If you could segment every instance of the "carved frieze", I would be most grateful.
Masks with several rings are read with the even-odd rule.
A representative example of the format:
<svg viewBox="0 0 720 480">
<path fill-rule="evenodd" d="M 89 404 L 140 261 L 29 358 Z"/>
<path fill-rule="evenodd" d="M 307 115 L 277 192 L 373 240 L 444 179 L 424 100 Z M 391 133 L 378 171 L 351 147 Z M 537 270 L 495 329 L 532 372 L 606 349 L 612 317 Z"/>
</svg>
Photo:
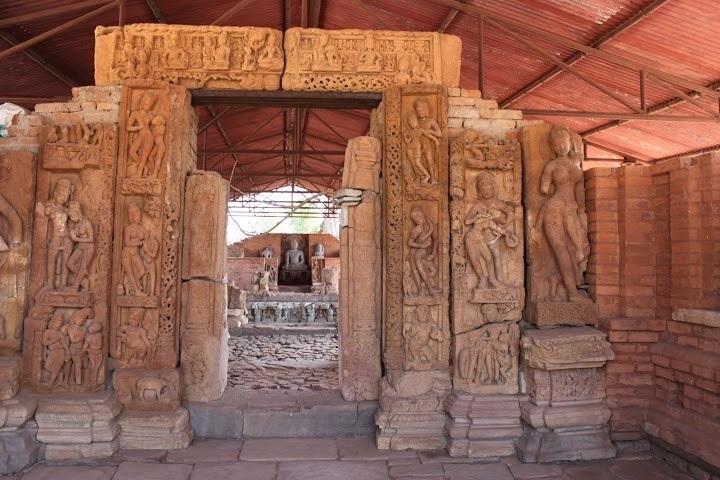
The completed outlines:
<svg viewBox="0 0 720 480">
<path fill-rule="evenodd" d="M 387 90 L 384 99 L 385 124 L 384 155 L 384 227 L 385 343 L 383 347 L 386 368 L 409 369 L 439 369 L 448 367 L 450 338 L 447 308 L 449 291 L 449 247 L 447 131 L 447 100 L 441 88 L 429 86 L 411 86 Z M 426 325 L 434 324 L 439 331 L 429 343 L 408 333 L 414 330 L 420 331 L 419 324 Z M 416 163 L 423 166 L 428 175 L 417 174 Z M 436 348 L 435 359 L 429 360 L 428 348 Z M 424 132 L 421 138 L 415 138 L 415 133 Z M 406 174 L 410 169 L 415 173 L 411 176 Z"/>
<path fill-rule="evenodd" d="M 513 394 L 518 392 L 518 365 L 520 332 L 517 324 L 513 322 L 491 323 L 475 330 L 455 335 L 455 356 L 454 387 L 458 390 L 479 394 Z"/>
<path fill-rule="evenodd" d="M 0 153 L 0 299 L 0 351 L 12 352 L 20 350 L 22 339 L 23 319 L 28 301 L 28 288 L 32 217 L 34 207 L 35 175 L 36 168 L 34 155 L 28 151 L 7 151 Z"/>
<path fill-rule="evenodd" d="M 523 150 L 523 175 L 524 201 L 526 209 L 526 224 L 525 229 L 528 267 L 527 316 L 530 322 L 542 326 L 595 324 L 597 317 L 597 307 L 589 297 L 584 276 L 590 251 L 585 210 L 584 180 L 582 166 L 582 147 L 580 137 L 570 132 L 565 125 L 543 125 L 523 126 L 520 137 Z"/>
<path fill-rule="evenodd" d="M 176 410 L 180 405 L 182 390 L 178 368 L 171 370 L 116 370 L 113 374 L 113 385 L 118 399 L 125 409 L 136 410 Z"/>
<path fill-rule="evenodd" d="M 523 358 L 529 366 L 549 370 L 599 367 L 603 365 L 609 360 L 615 359 L 610 343 L 606 340 L 606 334 L 592 327 L 572 327 L 574 328 L 525 330 L 521 340 Z"/>
<path fill-rule="evenodd" d="M 33 258 L 30 283 L 32 309 L 25 320 L 24 351 L 24 381 L 33 389 L 44 391 L 66 391 L 81 392 L 102 390 L 105 381 L 111 264 L 112 200 L 115 183 L 117 140 L 117 126 L 103 124 L 87 125 L 81 122 L 44 126 L 41 132 L 39 157 L 43 160 L 39 169 L 33 235 Z"/>
<path fill-rule="evenodd" d="M 129 79 L 148 79 L 165 81 L 191 88 L 257 90 L 278 90 L 284 65 L 282 32 L 268 28 L 139 24 L 122 27 L 96 27 L 95 78 L 97 85 L 110 85 L 119 84 Z"/>
<path fill-rule="evenodd" d="M 131 81 L 123 89 L 121 108 L 120 139 L 118 166 L 118 183 L 121 187 L 116 196 L 113 264 L 112 313 L 110 328 L 110 353 L 120 368 L 173 369 L 178 363 L 180 275 L 180 257 L 183 238 L 181 223 L 186 174 L 194 167 L 193 150 L 189 134 L 195 120 L 186 90 L 163 82 Z"/>
<path fill-rule="evenodd" d="M 286 31 L 285 48 L 287 59 L 282 85 L 285 90 L 373 91 L 380 92 L 394 85 L 433 84 L 456 88 L 459 81 L 461 40 L 456 36 L 427 32 L 372 31 L 362 30 L 330 30 L 291 28 Z"/>
</svg>

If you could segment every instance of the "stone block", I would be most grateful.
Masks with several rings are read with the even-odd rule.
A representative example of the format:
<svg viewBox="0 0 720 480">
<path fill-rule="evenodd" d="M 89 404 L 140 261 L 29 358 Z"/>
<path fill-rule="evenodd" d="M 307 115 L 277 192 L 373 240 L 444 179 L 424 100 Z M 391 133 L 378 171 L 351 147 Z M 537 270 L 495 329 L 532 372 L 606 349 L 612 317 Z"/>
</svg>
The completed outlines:
<svg viewBox="0 0 720 480">
<path fill-rule="evenodd" d="M 119 434 L 120 428 L 117 422 L 117 417 L 122 409 L 121 405 L 112 393 L 108 392 L 79 396 L 68 395 L 54 398 L 40 400 L 35 416 L 38 427 L 37 437 L 40 442 L 51 444 L 74 444 L 109 443 Z"/>
<path fill-rule="evenodd" d="M 100 85 L 117 85 L 129 79 L 166 80 L 188 88 L 272 90 L 279 89 L 284 64 L 282 32 L 267 28 L 247 27 L 136 24 L 122 27 L 97 27 L 95 31 L 95 84 Z M 150 50 L 156 37 L 167 38 L 167 50 L 156 55 Z M 242 57 L 242 61 L 234 61 L 234 57 Z M 195 41 L 202 38 L 202 42 Z"/>
<path fill-rule="evenodd" d="M 193 465 L 169 464 L 154 464 L 142 462 L 128 462 L 120 464 L 112 480 L 136 480 L 140 479 L 155 480 L 188 480 L 193 469 Z"/>
<path fill-rule="evenodd" d="M 34 467 L 22 477 L 29 480 L 64 480 L 68 479 L 77 480 L 110 480 L 116 471 L 115 467 L 107 466 L 51 466 L 39 464 Z"/>
<path fill-rule="evenodd" d="M 362 480 L 372 479 L 383 480 L 389 480 L 388 471 L 385 462 L 379 461 L 362 462 L 352 461 L 309 461 L 307 462 L 282 462 L 279 466 L 277 476 L 277 480 L 292 480 L 304 478 L 327 479 Z"/>
<path fill-rule="evenodd" d="M 194 437 L 194 432 L 190 426 L 188 410 L 179 407 L 176 411 L 168 412 L 124 411 L 117 420 L 122 430 L 119 436 L 120 447 L 124 449 L 165 449 L 169 450 L 187 448 L 190 444 Z"/>
<path fill-rule="evenodd" d="M 199 464 L 195 465 L 189 480 L 203 480 L 212 479 L 235 480 L 276 480 L 278 466 L 273 462 L 240 462 L 236 461 L 231 463 L 203 464 Z"/>
<path fill-rule="evenodd" d="M 539 406 L 529 401 L 524 401 L 520 403 L 522 414 L 522 419 L 528 424 L 535 428 L 542 429 L 552 429 L 552 430 L 582 427 L 594 427 L 598 428 L 603 426 L 610 420 L 610 409 L 602 403 L 584 404 L 572 404 L 561 406 Z"/>
<path fill-rule="evenodd" d="M 448 99 L 448 106 L 476 106 L 476 99 L 474 98 L 455 96 L 451 96 L 448 94 L 449 98 Z"/>
<path fill-rule="evenodd" d="M 530 306 L 530 314 L 527 319 L 534 325 L 539 327 L 558 326 L 564 325 L 571 326 L 596 325 L 599 311 L 597 304 L 593 303 L 559 302 L 551 302 L 544 301 L 540 302 L 532 302 Z"/>
<path fill-rule="evenodd" d="M 165 460 L 168 463 L 200 464 L 209 462 L 216 463 L 237 461 L 243 441 L 200 439 L 196 438 L 188 448 L 180 450 L 173 450 L 169 451 Z"/>
<path fill-rule="evenodd" d="M 522 111 L 518 110 L 507 110 L 491 108 L 479 108 L 479 118 L 493 119 L 502 120 L 522 120 Z"/>
<path fill-rule="evenodd" d="M 615 359 L 615 355 L 610 347 L 610 343 L 605 340 L 606 334 L 594 328 L 588 327 L 573 327 L 558 329 L 547 329 L 543 330 L 535 329 L 525 331 L 521 339 L 522 352 L 525 360 L 529 366 L 545 370 L 601 367 L 609 360 Z"/>
<path fill-rule="evenodd" d="M 576 431 L 555 432 L 547 430 L 541 431 L 528 428 L 517 443 L 518 455 L 521 460 L 527 463 L 569 461 L 584 461 L 614 458 L 616 454 L 616 447 L 611 443 L 609 434 L 606 429 L 591 429 Z"/>
<path fill-rule="evenodd" d="M 118 451 L 119 447 L 119 440 L 116 438 L 109 442 L 99 442 L 71 444 L 70 443 L 62 444 L 57 443 L 47 445 L 45 449 L 45 461 L 79 460 L 89 458 L 110 457 Z"/>
<path fill-rule="evenodd" d="M 0 432 L 0 474 L 5 475 L 20 472 L 28 466 L 33 464 L 37 461 L 40 447 L 36 439 L 36 430 L 33 428 L 21 428 L 14 431 L 8 431 Z"/>
<path fill-rule="evenodd" d="M 457 87 L 460 77 L 460 60 L 461 42 L 458 37 L 431 32 L 411 32 L 356 30 L 332 30 L 292 28 L 285 31 L 285 53 L 286 63 L 282 84 L 284 90 L 322 90 L 367 92 L 374 91 L 379 92 L 396 85 L 429 84 Z M 349 62 L 341 61 L 341 57 L 353 60 Z"/>
<path fill-rule="evenodd" d="M 164 410 L 169 411 L 177 409 L 180 405 L 180 400 L 182 396 L 182 388 L 179 369 L 167 370 L 128 370 L 118 369 L 113 372 L 113 385 L 118 399 L 126 410 Z"/>
<path fill-rule="evenodd" d="M 36 399 L 23 396 L 19 396 L 12 399 L 0 402 L 0 432 L 3 432 L 16 430 L 22 426 L 34 416 L 38 403 Z"/>
<path fill-rule="evenodd" d="M 20 384 L 20 356 L 14 356 L 12 357 L 4 357 L 0 358 L 0 400 L 7 400 L 12 398 L 17 394 Z M 6 320 L 0 314 L 0 321 Z"/>
<path fill-rule="evenodd" d="M 227 384 L 228 348 L 227 301 L 227 285 L 206 280 L 193 280 L 183 282 L 182 289 L 183 308 L 182 313 L 182 336 L 181 359 L 183 390 L 183 399 L 189 401 L 212 401 L 220 398 Z"/>
<path fill-rule="evenodd" d="M 227 203 L 229 184 L 217 172 L 195 171 L 188 178 L 186 184 L 186 204 L 184 214 L 184 232 L 182 272 L 183 280 L 198 279 L 204 279 L 221 283 L 225 278 L 227 251 L 226 243 L 227 229 Z"/>
<path fill-rule="evenodd" d="M 451 105 L 448 109 L 448 117 L 451 118 L 476 119 L 480 118 L 480 113 L 475 106 L 465 106 Z"/>
<path fill-rule="evenodd" d="M 338 459 L 338 448 L 335 439 L 314 438 L 310 439 L 288 438 L 263 438 L 261 439 L 247 439 L 244 443 L 239 459 L 245 461 L 307 461 L 330 460 Z"/>
</svg>

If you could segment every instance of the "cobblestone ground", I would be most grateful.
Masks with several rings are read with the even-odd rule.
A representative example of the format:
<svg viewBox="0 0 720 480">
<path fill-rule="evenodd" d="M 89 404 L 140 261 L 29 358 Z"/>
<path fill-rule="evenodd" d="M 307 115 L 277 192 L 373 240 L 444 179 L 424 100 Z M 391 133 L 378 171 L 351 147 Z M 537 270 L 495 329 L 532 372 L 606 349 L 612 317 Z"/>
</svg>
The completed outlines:
<svg viewBox="0 0 720 480">
<path fill-rule="evenodd" d="M 278 334 L 279 335 L 231 336 L 229 342 L 228 385 L 252 390 L 271 389 L 281 389 L 299 391 L 317 391 L 339 389 L 338 370 L 338 341 L 337 334 L 322 334 L 290 335 Z"/>
</svg>

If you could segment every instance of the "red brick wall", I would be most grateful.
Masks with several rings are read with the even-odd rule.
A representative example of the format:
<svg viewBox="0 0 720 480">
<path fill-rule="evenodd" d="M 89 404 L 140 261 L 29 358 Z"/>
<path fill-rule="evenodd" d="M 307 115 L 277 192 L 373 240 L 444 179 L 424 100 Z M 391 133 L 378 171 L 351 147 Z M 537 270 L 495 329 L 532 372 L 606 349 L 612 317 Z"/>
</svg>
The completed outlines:
<svg viewBox="0 0 720 480">
<path fill-rule="evenodd" d="M 234 258 L 232 257 L 227 259 L 227 278 L 229 283 L 234 283 L 236 287 L 247 290 L 250 284 L 250 279 L 253 272 L 258 271 L 264 271 L 265 267 L 265 259 L 260 257 L 254 257 Z"/>
<path fill-rule="evenodd" d="M 689 321 L 677 313 L 679 309 L 720 311 L 720 154 L 665 162 L 651 167 L 631 166 L 592 169 L 586 172 L 586 192 L 589 232 L 592 250 L 588 267 L 591 294 L 600 307 L 599 328 L 606 331 L 617 357 L 607 367 L 608 403 L 612 410 L 611 430 L 614 440 L 640 439 L 646 432 L 716 465 L 720 465 L 720 452 L 707 446 L 709 437 L 720 438 L 720 328 Z"/>
</svg>

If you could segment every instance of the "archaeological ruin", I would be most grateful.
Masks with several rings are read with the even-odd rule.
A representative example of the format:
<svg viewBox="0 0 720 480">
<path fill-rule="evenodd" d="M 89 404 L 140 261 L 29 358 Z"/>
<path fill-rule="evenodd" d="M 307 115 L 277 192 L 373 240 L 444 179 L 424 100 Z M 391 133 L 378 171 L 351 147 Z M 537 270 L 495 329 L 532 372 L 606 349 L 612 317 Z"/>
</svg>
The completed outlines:
<svg viewBox="0 0 720 480">
<path fill-rule="evenodd" d="M 346 13 L 318 0 L 286 1 L 285 25 L 231 16 L 245 8 L 262 17 L 261 2 L 217 2 L 218 23 L 184 16 L 150 23 L 152 0 L 92 2 L 101 16 L 81 20 L 94 28 L 93 81 L 72 85 L 71 96 L 26 102 L 3 80 L 7 99 L 27 108 L 12 118 L 0 150 L 0 474 L 41 475 L 34 465 L 118 467 L 114 478 L 155 478 L 139 464 L 162 450 L 165 464 L 206 442 L 240 440 L 234 460 L 254 462 L 293 460 L 365 461 L 351 476 L 340 465 L 327 476 L 293 476 L 292 471 L 225 478 L 609 478 L 720 478 L 720 139 L 718 102 L 717 65 L 710 60 L 676 69 L 602 46 L 622 33 L 599 29 L 578 41 L 565 29 L 549 30 L 547 13 L 518 18 L 486 1 L 422 0 L 413 15 L 443 11 L 442 28 L 384 28 L 373 2 L 349 1 Z M 339 234 L 270 231 L 233 243 L 228 240 L 229 203 L 287 186 L 330 198 L 327 215 L 339 220 Z M 591 461 L 626 459 L 635 455 L 666 476 L 622 476 L 616 463 L 605 477 L 569 473 Z M 332 438 L 340 458 L 283 457 L 282 441 Z M 624 13 L 625 32 L 676 7 L 647 0 Z M 0 10 L 0 38 L 14 46 L 0 53 L 0 62 L 25 43 L 9 41 L 4 28 L 51 16 Z M 490 59 L 481 36 L 501 35 L 516 47 L 505 59 Z M 524 78 L 549 77 L 525 91 L 508 80 L 504 94 L 482 83 L 515 74 Z M 668 124 L 680 145 L 680 127 L 689 125 L 688 143 L 671 148 L 659 140 Z M 626 131 L 620 145 L 592 141 L 611 128 Z M 630 71 L 633 95 L 604 67 Z M 223 470 L 195 474 L 181 469 L 162 478 L 210 478 Z M 547 475 L 521 476 L 522 466 L 543 464 Z M 362 436 L 365 457 L 342 456 Z M 268 125 L 278 128 L 263 144 L 250 139 Z M 556 75 L 568 79 L 551 93 L 541 88 Z M 120 6 L 121 21 L 115 25 L 107 9 Z M 542 59 L 532 72 L 522 54 Z M 660 126 L 631 132 L 628 123 Z M 351 22 L 354 15 L 376 19 L 368 24 Z M 517 105 L 503 99 L 536 95 Z M 587 98 L 583 112 L 570 101 Z M 500 467 L 507 475 L 481 472 Z"/>
</svg>

